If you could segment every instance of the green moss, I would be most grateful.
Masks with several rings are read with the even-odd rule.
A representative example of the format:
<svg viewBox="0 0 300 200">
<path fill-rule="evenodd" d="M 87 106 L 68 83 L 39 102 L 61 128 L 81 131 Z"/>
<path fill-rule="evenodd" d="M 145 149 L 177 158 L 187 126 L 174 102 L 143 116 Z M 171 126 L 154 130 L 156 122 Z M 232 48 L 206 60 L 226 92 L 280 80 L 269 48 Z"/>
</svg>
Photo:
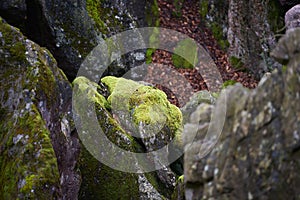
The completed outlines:
<svg viewBox="0 0 300 200">
<path fill-rule="evenodd" d="M 129 109 L 128 113 L 132 113 L 132 117 L 137 126 L 141 122 L 148 124 L 158 124 L 162 123 L 161 119 L 162 120 L 166 119 L 166 125 L 170 128 L 172 133 L 179 131 L 182 125 L 182 115 L 180 109 L 169 102 L 165 93 L 157 89 L 155 89 L 149 86 L 144 86 L 133 81 L 122 78 L 118 78 L 110 76 L 108 76 L 101 79 L 102 82 L 107 85 L 111 93 L 108 99 L 108 103 L 116 102 L 116 106 L 121 106 L 114 109 Z"/>
<path fill-rule="evenodd" d="M 124 105 L 128 99 L 127 109 L 129 109 L 136 124 L 142 121 L 152 124 L 160 120 L 160 116 L 158 116 L 151 110 L 151 106 L 160 104 L 161 110 L 167 117 L 167 123 L 173 133 L 177 133 L 181 132 L 182 119 L 180 110 L 175 106 L 171 105 L 167 100 L 166 95 L 160 91 L 148 86 L 144 86 L 133 81 L 122 78 L 108 76 L 101 79 L 102 83 L 106 84 L 110 93 L 107 102 L 111 108 L 114 101 L 120 100 Z M 102 199 L 137 199 L 139 196 L 138 174 L 133 174 L 116 171 L 102 164 L 92 157 L 86 149 L 82 149 L 80 157 L 80 169 L 83 178 L 79 198 L 93 199 L 97 198 Z M 83 77 L 79 77 L 73 81 L 74 95 L 78 94 L 87 96 L 90 102 L 95 104 L 95 108 L 99 123 L 108 139 L 122 148 L 128 151 L 137 152 L 146 152 L 139 143 L 121 127 L 120 123 L 110 113 L 103 104 L 103 97 L 97 94 L 96 84 Z M 159 180 L 155 172 L 144 174 L 151 184 L 162 194 L 170 195 L 163 184 Z M 76 112 L 80 111 L 88 112 L 87 106 L 80 106 L 80 101 L 79 104 L 74 106 Z M 116 181 L 121 184 L 116 191 L 115 186 Z M 118 110 L 114 106 L 114 111 Z M 129 93 L 125 91 L 130 91 Z"/>
<path fill-rule="evenodd" d="M 233 80 L 229 80 L 225 81 L 222 85 L 222 89 L 224 89 L 229 86 L 233 85 L 237 83 L 237 81 Z"/>
<path fill-rule="evenodd" d="M 102 7 L 103 0 L 87 0 L 86 3 L 86 8 L 90 17 L 94 20 L 97 28 L 103 33 L 108 33 L 108 30 L 105 24 L 102 20 L 103 19 L 104 19 L 105 12 L 103 8 Z"/>
<path fill-rule="evenodd" d="M 91 81 L 84 77 L 77 77 L 73 82 L 73 87 L 75 86 L 79 88 L 76 90 L 78 93 L 78 95 L 85 95 L 94 102 L 99 104 L 103 107 L 109 110 L 110 106 L 104 96 L 103 96 L 97 92 L 97 88 L 98 89 L 101 87 L 95 83 L 91 82 Z"/>
<path fill-rule="evenodd" d="M 17 60 L 26 60 L 25 54 L 26 48 L 25 50 L 25 45 L 23 43 L 19 42 L 17 43 L 16 43 L 10 48 L 10 52 L 13 58 Z"/>
<path fill-rule="evenodd" d="M 220 47 L 224 50 L 225 50 L 229 47 L 229 43 L 227 39 L 224 38 L 223 31 L 220 25 L 215 22 L 212 22 L 210 25 L 210 27 L 214 37 L 217 41 Z"/>
<path fill-rule="evenodd" d="M 38 112 L 35 106 L 31 106 L 31 111 L 26 113 L 22 116 L 17 117 L 17 123 L 11 123 L 13 121 L 13 116 L 9 114 L 6 117 L 6 121 L 2 121 L 1 126 L 7 129 L 1 134 L 2 136 L 1 148 L 3 149 L 2 155 L 0 159 L 2 176 L 0 178 L 0 191 L 3 199 L 30 198 L 37 198 L 42 199 L 49 198 L 53 198 L 56 193 L 51 190 L 54 188 L 59 188 L 59 176 L 56 157 L 52 147 L 49 134 L 50 134 Z M 6 136 L 2 137 L 5 132 Z M 15 139 L 19 137 L 19 141 Z"/>
<path fill-rule="evenodd" d="M 120 199 L 138 199 L 139 193 L 138 174 L 127 173 L 115 170 L 109 167 L 102 164 L 97 160 L 93 157 L 90 154 L 84 147 L 80 154 L 80 165 L 79 167 L 83 178 L 82 181 L 79 194 L 79 199 L 101 199 L 105 200 Z"/>
<path fill-rule="evenodd" d="M 0 58 L 0 61 L 2 61 L 2 59 L 4 59 L 4 62 L 14 62 L 12 63 L 21 62 L 26 62 L 25 52 L 26 52 L 25 44 L 24 43 L 19 41 L 19 30 L 15 28 L 13 28 L 9 25 L 5 23 L 1 22 L 3 21 L 1 19 L 0 25 L 1 35 L 2 33 L 2 38 L 4 38 L 4 43 L 2 47 L 3 48 L 11 54 L 7 57 L 8 58 Z"/>
<path fill-rule="evenodd" d="M 132 199 L 138 199 L 139 193 L 138 174 L 127 173 L 115 170 L 102 164 L 90 154 L 90 152 L 81 145 L 83 147 L 80 154 L 79 165 L 82 177 L 82 181 L 79 196 L 80 199 Z M 108 111 L 106 108 L 107 102 L 105 98 L 97 92 L 97 84 L 90 81 L 84 77 L 78 77 L 73 81 L 74 95 L 84 95 L 92 105 L 95 105 L 95 109 L 98 119 L 99 124 L 110 141 L 127 151 L 137 152 L 141 152 L 141 148 L 137 142 L 133 138 L 133 137 L 126 133 Z M 78 101 L 74 106 L 75 111 L 80 113 L 84 112 L 88 112 L 89 107 L 83 106 Z M 112 77 L 109 90 L 112 90 L 116 84 Z M 82 124 L 83 127 L 90 125 L 88 124 Z M 120 184 L 116 190 L 116 183 Z"/>
<path fill-rule="evenodd" d="M 207 14 L 208 14 L 209 10 L 209 4 L 208 0 L 203 0 L 201 1 L 200 2 L 200 8 L 199 12 L 202 18 L 205 19 Z"/>
<path fill-rule="evenodd" d="M 195 43 L 190 39 L 186 39 L 181 41 L 180 41 L 177 46 L 174 50 L 174 54 L 172 55 L 172 59 L 173 63 L 176 68 L 190 68 L 190 69 L 194 68 L 194 65 L 196 65 L 198 61 L 198 56 L 197 47 Z M 182 55 L 183 57 L 180 56 Z"/>
<path fill-rule="evenodd" d="M 159 27 L 159 11 L 158 4 L 157 0 L 153 0 L 153 2 L 151 2 L 151 5 L 148 5 L 146 11 L 146 23 L 147 21 L 148 26 L 153 27 Z"/>
</svg>

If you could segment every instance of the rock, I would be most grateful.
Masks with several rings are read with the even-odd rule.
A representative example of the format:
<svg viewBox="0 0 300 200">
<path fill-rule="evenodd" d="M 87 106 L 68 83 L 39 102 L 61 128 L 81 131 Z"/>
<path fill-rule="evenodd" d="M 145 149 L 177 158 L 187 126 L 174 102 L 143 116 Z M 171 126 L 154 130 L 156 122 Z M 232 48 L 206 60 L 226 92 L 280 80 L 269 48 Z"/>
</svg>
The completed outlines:
<svg viewBox="0 0 300 200">
<path fill-rule="evenodd" d="M 300 4 L 297 5 L 293 7 L 289 10 L 286 12 L 285 17 L 285 23 L 287 27 L 285 28 L 289 29 L 293 28 L 300 27 Z"/>
<path fill-rule="evenodd" d="M 55 60 L 48 50 L 39 46 L 22 35 L 19 30 L 7 24 L 0 17 L 0 61 L 1 65 L 0 72 L 1 81 L 0 90 L 0 108 L 1 112 L 0 132 L 1 142 L 0 147 L 1 155 L 0 162 L 1 174 L 0 178 L 1 190 L 1 199 L 76 199 L 80 184 L 80 177 L 76 168 L 76 164 L 79 151 L 79 143 L 75 133 L 71 112 L 71 86 L 62 72 L 58 67 Z"/>
<path fill-rule="evenodd" d="M 144 1 L 138 3 L 123 1 L 82 0 L 76 1 L 71 0 L 63 1 L 54 0 L 50 3 L 44 0 L 24 1 L 7 1 L 5 0 L 0 2 L 0 8 L 1 14 L 5 19 L 21 29 L 30 39 L 47 48 L 54 56 L 58 63 L 58 65 L 64 72 L 70 80 L 74 79 L 81 64 L 84 59 L 100 41 L 117 33 L 137 27 L 136 19 L 141 26 L 145 26 L 147 9 L 151 9 L 149 3 Z M 117 59 L 110 65 L 105 75 L 121 76 L 131 68 L 144 62 L 137 57 L 137 53 L 145 55 L 144 51 L 138 51 L 132 52 Z M 112 55 L 111 59 L 115 59 Z"/>
<path fill-rule="evenodd" d="M 202 91 L 197 92 L 193 94 L 193 95 L 190 99 L 181 110 L 181 111 L 183 115 L 184 124 L 189 120 L 190 116 L 201 103 L 214 104 L 216 100 L 216 99 L 213 95 L 213 94 L 206 90 L 202 90 Z"/>
<path fill-rule="evenodd" d="M 276 48 L 271 54 L 280 60 L 285 59 L 287 66 L 286 72 L 278 71 L 273 72 L 260 86 L 253 90 L 249 90 L 238 84 L 227 88 L 219 97 L 215 105 L 201 104 L 191 116 L 190 122 L 184 126 L 183 141 L 185 149 L 184 162 L 185 199 L 283 199 L 287 198 L 296 199 L 300 194 L 298 187 L 300 183 L 299 167 L 300 125 L 300 106 L 299 102 L 300 98 L 300 73 L 299 68 L 300 62 L 299 47 L 300 29 L 292 29 L 280 40 Z M 217 108 L 222 105 L 226 106 L 225 122 L 218 140 L 211 152 L 204 158 L 201 151 L 209 141 L 202 140 L 207 133 L 208 127 L 212 113 L 217 112 Z M 218 126 L 223 117 L 218 114 L 213 126 Z M 195 137 L 190 136 L 195 134 L 195 128 L 197 131 Z M 192 137 L 193 143 L 189 147 Z"/>
<path fill-rule="evenodd" d="M 106 97 L 102 95 L 106 93 L 104 88 L 84 77 L 79 77 L 74 80 L 74 107 L 76 122 L 81 125 L 78 128 L 84 147 L 81 152 L 79 168 L 83 177 L 80 193 L 80 198 L 116 199 L 121 197 L 126 199 L 128 198 L 141 199 L 161 199 L 170 197 L 174 189 L 175 183 L 175 174 L 166 166 L 161 166 L 155 153 L 149 155 L 143 158 L 136 155 L 132 154 L 124 160 L 122 154 L 128 152 L 145 153 L 154 151 L 166 145 L 175 135 L 181 128 L 181 113 L 179 109 L 168 102 L 164 93 L 149 86 L 144 86 L 133 81 L 122 78 L 108 76 L 101 79 L 101 82 L 105 84 L 109 93 Z M 123 153 L 118 153 L 119 149 L 113 145 L 103 149 L 100 148 L 104 137 L 106 137 L 115 144 L 125 150 Z M 112 152 L 115 156 L 105 165 L 95 159 L 92 155 L 102 161 L 112 156 Z M 93 122 L 91 117 L 93 112 L 93 106 L 96 110 L 97 122 Z M 104 136 L 99 135 L 100 131 L 92 131 L 96 130 L 95 123 L 99 124 Z M 143 173 L 137 174 L 128 172 L 146 171 L 148 169 L 150 173 Z M 115 182 L 122 182 L 122 187 L 116 188 Z M 87 98 L 88 105 L 84 105 L 82 97 Z M 156 166 L 161 170 L 150 172 L 154 170 Z M 141 133 L 148 137 L 143 139 Z M 155 111 L 159 112 L 161 116 L 157 115 Z M 156 135 L 146 135 L 153 134 L 151 130 Z M 166 153 L 163 157 L 167 158 Z M 162 129 L 153 129 L 153 127 Z"/>
<path fill-rule="evenodd" d="M 202 16 L 206 26 L 210 28 L 219 45 L 228 53 L 230 57 L 229 59 L 233 67 L 238 68 L 242 65 L 246 67 L 259 80 L 265 73 L 281 67 L 274 59 L 269 56 L 270 51 L 275 47 L 276 43 L 274 33 L 276 33 L 283 28 L 284 24 L 283 17 L 285 12 L 280 4 L 277 0 L 272 0 L 267 2 L 251 1 L 245 1 L 243 2 L 235 0 L 228 1 L 214 0 L 200 0 L 200 15 Z"/>
</svg>

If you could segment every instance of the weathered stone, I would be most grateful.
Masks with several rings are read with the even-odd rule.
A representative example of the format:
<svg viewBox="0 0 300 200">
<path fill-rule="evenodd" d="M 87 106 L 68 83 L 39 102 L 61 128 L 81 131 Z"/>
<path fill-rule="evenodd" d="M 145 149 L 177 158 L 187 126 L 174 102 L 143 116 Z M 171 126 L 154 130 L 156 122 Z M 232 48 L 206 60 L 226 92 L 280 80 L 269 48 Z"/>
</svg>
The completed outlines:
<svg viewBox="0 0 300 200">
<path fill-rule="evenodd" d="M 280 60 L 284 59 L 288 63 L 286 72 L 275 71 L 262 83 L 255 89 L 250 91 L 238 85 L 228 87 L 218 99 L 215 105 L 207 107 L 202 104 L 191 116 L 190 123 L 184 127 L 183 140 L 185 146 L 184 169 L 186 189 L 185 193 L 186 199 L 283 199 L 287 198 L 298 199 L 300 194 L 298 187 L 300 180 L 299 171 L 300 117 L 300 86 L 300 60 L 299 47 L 300 29 L 292 29 L 280 40 L 272 55 Z M 207 127 L 210 122 L 210 117 L 218 105 L 224 105 L 226 101 L 226 109 L 225 122 L 217 143 L 209 154 L 205 158 L 199 157 L 201 148 L 204 144 L 203 137 L 207 132 Z M 194 137 L 192 148 L 187 148 L 191 140 L 190 135 L 196 127 L 199 133 Z M 219 123 L 221 115 L 214 123 Z"/>
<path fill-rule="evenodd" d="M 285 15 L 285 20 L 286 28 L 289 29 L 293 28 L 300 27 L 300 4 L 297 5 L 293 7 L 289 10 L 288 9 L 288 13 L 287 11 Z"/>
<path fill-rule="evenodd" d="M 0 163 L 1 173 L 0 177 L 1 191 L 1 199 L 76 199 L 80 183 L 80 177 L 76 168 L 79 146 L 79 141 L 74 135 L 75 131 L 71 114 L 71 86 L 62 72 L 58 68 L 55 60 L 48 50 L 39 46 L 22 35 L 19 30 L 7 24 L 0 17 L 0 61 L 1 65 L 0 70 L 1 83 L 0 88 L 0 108 L 1 112 L 0 133 L 1 143 L 0 148 L 1 154 Z"/>
</svg>

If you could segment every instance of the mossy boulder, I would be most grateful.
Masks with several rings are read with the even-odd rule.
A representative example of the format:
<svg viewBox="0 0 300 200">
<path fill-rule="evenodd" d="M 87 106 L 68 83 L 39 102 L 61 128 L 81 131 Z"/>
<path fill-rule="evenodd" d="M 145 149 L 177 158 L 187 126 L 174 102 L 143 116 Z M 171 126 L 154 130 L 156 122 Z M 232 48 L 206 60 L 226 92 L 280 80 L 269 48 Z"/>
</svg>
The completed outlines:
<svg viewBox="0 0 300 200">
<path fill-rule="evenodd" d="M 136 136 L 140 136 L 149 151 L 155 150 L 161 148 L 176 136 L 181 134 L 182 126 L 182 115 L 180 109 L 169 102 L 165 93 L 150 86 L 145 86 L 136 82 L 122 78 L 108 76 L 101 79 L 102 82 L 107 85 L 111 95 L 108 97 L 108 101 L 122 125 L 126 126 L 132 132 L 137 132 Z M 133 123 L 132 122 L 129 128 L 127 119 L 131 119 Z M 139 135 L 143 133 L 146 135 Z"/>
<path fill-rule="evenodd" d="M 82 178 L 81 188 L 79 194 L 79 198 L 86 199 L 86 198 L 93 199 L 137 199 L 149 197 L 156 199 L 162 199 L 165 194 L 165 189 L 154 172 L 150 173 L 142 173 L 138 174 L 125 172 L 113 169 L 103 164 L 96 159 L 90 149 L 85 148 L 86 141 L 85 138 L 81 138 L 83 142 L 82 150 L 80 154 L 80 158 L 79 167 L 81 172 Z M 90 113 L 91 109 L 95 109 L 97 120 L 106 137 L 113 143 L 126 151 L 141 153 L 145 151 L 142 145 L 134 139 L 134 137 L 126 131 L 119 123 L 115 116 L 111 112 L 112 107 L 104 95 L 102 95 L 105 88 L 102 88 L 97 84 L 84 77 L 77 77 L 73 83 L 74 88 L 73 95 L 83 95 L 87 97 L 90 106 L 81 106 L 82 102 L 78 102 L 74 104 L 74 109 L 75 113 Z M 90 124 L 81 120 L 82 129 L 87 128 Z M 116 81 L 112 81 L 112 83 L 108 89 L 111 92 L 114 87 L 116 87 Z M 126 163 L 117 163 L 120 165 L 126 165 Z M 121 183 L 117 187 L 116 183 Z M 90 137 L 93 137 L 91 133 Z"/>
<path fill-rule="evenodd" d="M 76 151 L 79 147 L 76 142 L 77 140 L 70 134 L 73 129 L 70 113 L 71 109 L 70 104 L 65 104 L 71 99 L 71 87 L 64 74 L 57 67 L 56 62 L 48 50 L 42 48 L 22 35 L 19 30 L 7 24 L 0 17 L 0 76 L 1 80 L 0 91 L 0 150 L 1 154 L 0 161 L 0 168 L 1 172 L 0 179 L 0 199 L 49 199 L 70 198 L 74 197 L 74 192 L 79 189 L 79 184 L 72 179 L 78 175 L 74 168 L 76 161 Z M 71 179 L 66 178 L 67 175 Z M 73 194 L 69 191 L 72 190 Z"/>
<path fill-rule="evenodd" d="M 107 138 L 119 147 L 127 151 L 140 153 L 144 153 L 159 149 L 169 143 L 174 138 L 176 134 L 180 135 L 182 120 L 181 112 L 177 107 L 170 104 L 163 92 L 152 87 L 146 86 L 127 79 L 108 76 L 101 79 L 101 84 L 94 83 L 84 77 L 79 77 L 75 79 L 73 83 L 75 95 L 87 97 L 90 106 L 82 106 L 80 102 L 74 104 L 75 113 L 87 113 L 87 118 L 94 108 L 100 126 Z M 169 168 L 149 173 L 132 174 L 112 169 L 102 164 L 93 157 L 93 150 L 88 150 L 83 147 L 80 157 L 80 168 L 82 176 L 82 184 L 80 192 L 80 197 L 85 198 L 114 199 L 123 198 L 148 198 L 161 199 L 170 197 L 173 192 L 175 181 L 175 177 Z M 150 135 L 150 137 L 140 138 L 154 129 L 151 127 L 161 127 L 162 130 L 158 129 L 156 135 Z M 84 116 L 80 126 L 88 128 L 90 123 L 84 121 Z M 122 187 L 116 188 L 115 182 L 122 181 Z M 151 162 L 156 162 L 156 159 L 149 158 Z M 103 90 L 107 90 L 109 94 L 105 95 Z M 101 87 L 102 82 L 107 88 Z M 93 137 L 91 133 L 88 137 Z M 83 143 L 88 144 L 83 139 Z M 121 165 L 127 163 L 118 163 Z"/>
</svg>

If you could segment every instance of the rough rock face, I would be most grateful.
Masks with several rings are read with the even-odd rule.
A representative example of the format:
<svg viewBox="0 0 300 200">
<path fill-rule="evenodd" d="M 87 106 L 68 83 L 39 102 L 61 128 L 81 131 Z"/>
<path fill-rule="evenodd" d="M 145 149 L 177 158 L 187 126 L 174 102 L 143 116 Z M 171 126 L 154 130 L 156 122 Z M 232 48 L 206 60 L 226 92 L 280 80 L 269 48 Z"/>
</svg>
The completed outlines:
<svg viewBox="0 0 300 200">
<path fill-rule="evenodd" d="M 56 61 L 48 51 L 27 39 L 15 28 L 7 24 L 0 17 L 0 74 L 1 80 L 0 91 L 0 108 L 1 112 L 0 133 L 1 142 L 0 149 L 1 154 L 0 163 L 1 172 L 0 181 L 1 199 L 13 199 L 18 198 L 23 199 L 51 199 L 55 198 L 62 199 L 75 199 L 79 189 L 80 181 L 78 173 L 75 168 L 79 147 L 79 143 L 73 133 L 74 129 L 73 123 L 71 117 L 71 87 L 64 74 L 57 67 Z"/>
<path fill-rule="evenodd" d="M 300 27 L 300 4 L 297 5 L 293 7 L 289 10 L 288 11 L 285 15 L 285 23 L 287 27 L 285 28 L 289 29 L 297 27 Z"/>
<path fill-rule="evenodd" d="M 261 78 L 264 72 L 271 70 L 262 65 L 260 61 L 264 60 L 265 64 L 270 66 L 275 62 L 270 59 L 268 55 L 270 51 L 274 48 L 276 43 L 275 38 L 270 26 L 270 20 L 268 19 L 269 5 L 269 1 L 257 1 L 257 0 L 241 2 L 242 1 L 231 0 L 229 6 L 228 17 L 228 21 L 229 29 L 228 27 L 227 37 L 230 44 L 229 51 L 229 55 L 240 59 L 252 73 L 256 75 L 257 78 Z"/>
<path fill-rule="evenodd" d="M 300 35 L 300 28 L 289 30 L 281 40 L 271 55 L 280 61 L 288 61 L 286 71 L 276 71 L 255 89 L 250 91 L 239 85 L 232 86 L 225 90 L 218 99 L 215 106 L 205 104 L 201 104 L 193 114 L 189 122 L 184 129 L 183 138 L 186 152 L 184 158 L 184 169 L 186 189 L 185 193 L 186 199 L 283 199 L 287 198 L 298 199 L 300 194 L 298 187 L 300 183 L 299 166 L 300 155 L 299 151 L 300 141 L 300 101 L 300 57 L 299 53 Z M 217 107 L 226 105 L 225 121 L 222 131 L 217 143 L 209 154 L 203 159 L 200 155 L 201 145 L 205 145 L 208 141 L 201 140 L 206 134 L 212 113 L 218 112 Z M 191 135 L 196 135 L 191 148 L 187 149 Z M 216 125 L 222 120 L 217 116 Z"/>
</svg>

